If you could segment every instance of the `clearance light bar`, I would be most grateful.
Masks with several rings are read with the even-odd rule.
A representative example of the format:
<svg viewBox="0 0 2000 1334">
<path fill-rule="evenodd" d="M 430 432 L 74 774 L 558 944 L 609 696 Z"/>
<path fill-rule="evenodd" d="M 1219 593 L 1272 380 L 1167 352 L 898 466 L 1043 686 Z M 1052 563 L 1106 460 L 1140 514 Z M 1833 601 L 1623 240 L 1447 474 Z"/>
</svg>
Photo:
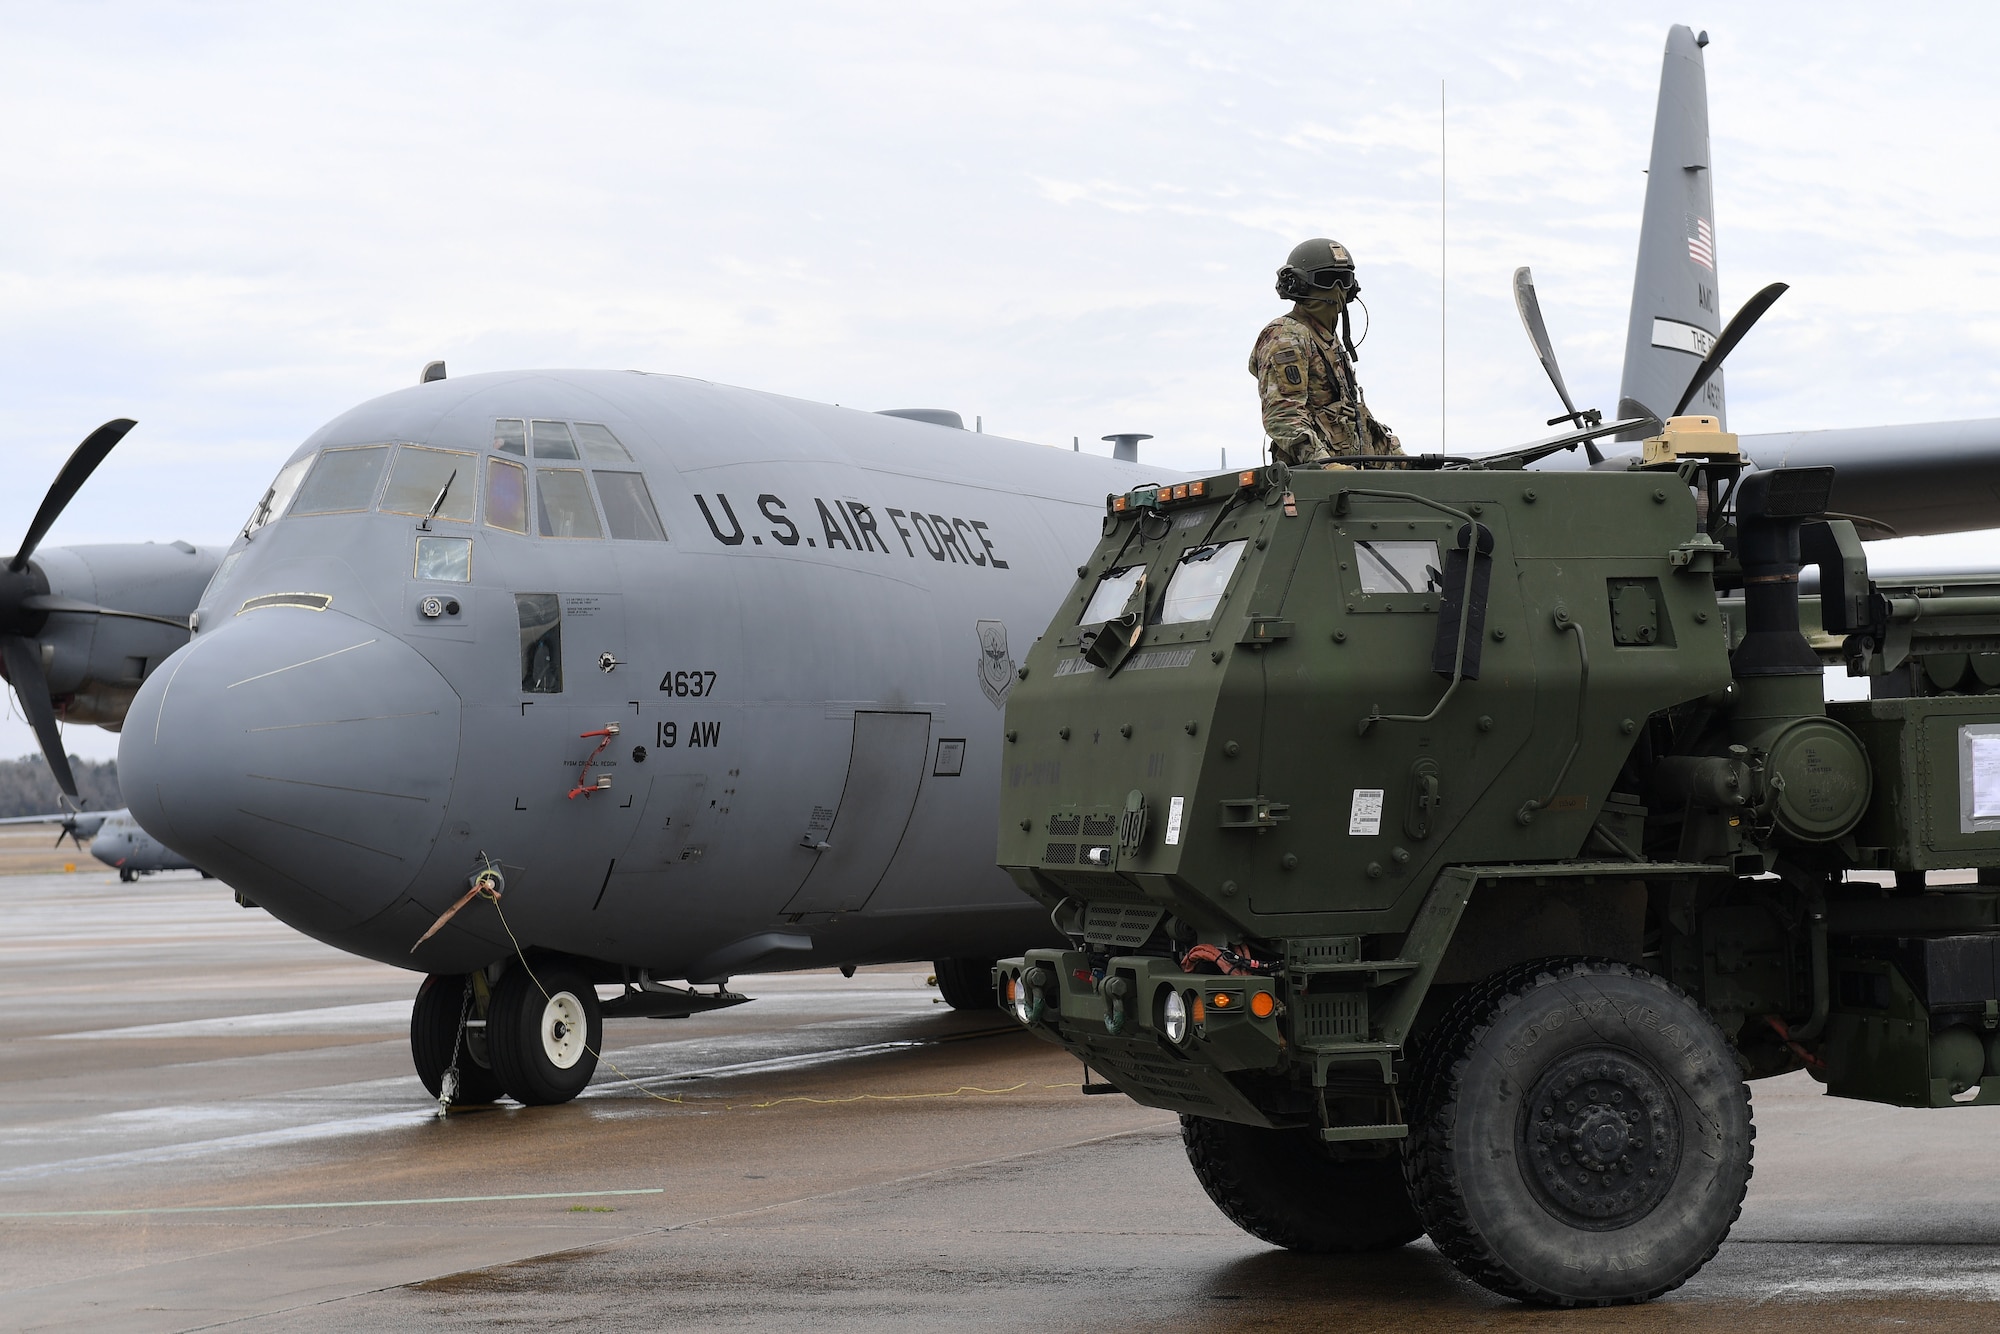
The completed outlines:
<svg viewBox="0 0 2000 1334">
<path fill-rule="evenodd" d="M 1125 494 L 1107 497 L 1109 513 L 1123 514 L 1138 510 L 1156 509 L 1204 499 L 1231 489 L 1229 476 L 1166 485 L 1141 487 Z M 1259 470 L 1247 470 L 1234 475 L 1234 489 L 1250 488 L 1259 485 Z"/>
</svg>

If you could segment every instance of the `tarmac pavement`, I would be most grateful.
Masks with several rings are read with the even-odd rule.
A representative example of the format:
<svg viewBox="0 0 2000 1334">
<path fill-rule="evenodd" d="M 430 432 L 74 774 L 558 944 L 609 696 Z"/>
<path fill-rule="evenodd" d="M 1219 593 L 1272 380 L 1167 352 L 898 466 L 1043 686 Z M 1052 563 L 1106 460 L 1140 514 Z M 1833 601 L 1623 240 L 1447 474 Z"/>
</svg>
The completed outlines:
<svg viewBox="0 0 2000 1334">
<path fill-rule="evenodd" d="M 405 1032 L 416 976 L 342 956 L 232 902 L 226 888 L 188 873 L 123 885 L 88 861 L 76 873 L 0 876 L 0 1328 L 121 1330 L 402 1328 L 949 1329 L 2000 1329 L 2000 1108 L 1912 1111 L 1830 1100 L 1801 1075 L 1756 1084 L 1757 1170 L 1741 1221 L 1716 1260 L 1682 1290 L 1644 1308 L 1554 1313 L 1502 1302 L 1458 1276 L 1426 1243 L 1363 1259 L 1314 1259 L 1270 1250 L 1221 1218 L 1187 1171 L 1172 1118 L 1117 1097 L 1079 1097 L 1076 1064 L 994 1016 L 950 1012 L 915 967 L 738 979 L 756 1003 L 680 1021 L 613 1021 L 596 1083 L 568 1107 L 463 1111 L 441 1121 L 410 1070 Z"/>
</svg>

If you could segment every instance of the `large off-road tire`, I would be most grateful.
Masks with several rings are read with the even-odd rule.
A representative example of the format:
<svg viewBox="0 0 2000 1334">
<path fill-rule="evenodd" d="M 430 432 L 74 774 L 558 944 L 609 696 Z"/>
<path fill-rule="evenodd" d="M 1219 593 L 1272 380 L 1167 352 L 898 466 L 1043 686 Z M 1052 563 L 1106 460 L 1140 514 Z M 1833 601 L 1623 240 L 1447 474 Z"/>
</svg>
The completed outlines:
<svg viewBox="0 0 2000 1334">
<path fill-rule="evenodd" d="M 459 1044 L 457 1053 L 459 1080 L 454 1104 L 482 1104 L 497 1101 L 504 1093 L 498 1077 L 487 1061 L 483 1030 L 466 1029 L 464 1042 L 460 1042 L 459 1026 L 466 995 L 466 975 L 429 975 L 420 986 L 411 1014 L 410 1041 L 413 1062 L 422 1083 L 434 1099 L 441 1093 L 445 1071 L 450 1066 L 455 1042 Z"/>
<path fill-rule="evenodd" d="M 1217 1207 L 1234 1223 L 1260 1239 L 1291 1250 L 1316 1253 L 1363 1252 L 1400 1247 L 1422 1235 L 1423 1226 L 1408 1197 L 1398 1153 L 1360 1150 L 1339 1158 L 1319 1144 L 1313 1129 L 1267 1129 L 1185 1114 L 1181 1118 L 1183 1144 L 1196 1176 Z"/>
<path fill-rule="evenodd" d="M 998 999 L 991 977 L 994 959 L 951 958 L 934 961 L 934 973 L 941 996 L 952 1009 L 963 1011 L 991 1010 L 998 1007 Z"/>
<path fill-rule="evenodd" d="M 1737 1217 L 1750 1178 L 1753 1137 L 1747 1089 L 1727 1040 L 1702 1008 L 1665 980 L 1612 961 L 1566 959 L 1523 965 L 1480 983 L 1450 1009 L 1425 1043 L 1412 1095 L 1406 1161 L 1412 1197 L 1431 1239 L 1462 1273 L 1501 1295 L 1554 1307 L 1603 1306 L 1645 1301 L 1681 1285 L 1714 1255 Z"/>
<path fill-rule="evenodd" d="M 490 1060 L 505 1092 L 523 1105 L 550 1105 L 571 1101 L 590 1083 L 602 1046 L 602 1009 L 588 976 L 573 965 L 557 960 L 537 959 L 531 967 L 516 961 L 495 985 L 489 1004 L 487 1035 Z"/>
</svg>

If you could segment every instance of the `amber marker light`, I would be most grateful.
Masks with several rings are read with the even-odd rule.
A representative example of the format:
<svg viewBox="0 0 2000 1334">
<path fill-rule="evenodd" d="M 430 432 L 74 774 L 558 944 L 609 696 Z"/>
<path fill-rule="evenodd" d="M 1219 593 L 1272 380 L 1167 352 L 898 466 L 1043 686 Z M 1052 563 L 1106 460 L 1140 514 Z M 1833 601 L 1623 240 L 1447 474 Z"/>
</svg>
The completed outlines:
<svg viewBox="0 0 2000 1334">
<path fill-rule="evenodd" d="M 1195 497 L 1202 497 L 1205 493 L 1205 481 L 1196 481 L 1188 484 L 1188 495 Z"/>
<path fill-rule="evenodd" d="M 1249 1011 L 1258 1019 L 1268 1019 L 1274 1014 L 1276 1007 L 1275 996 L 1270 992 L 1260 992 L 1252 993 L 1249 999 Z"/>
<path fill-rule="evenodd" d="M 1219 1012 L 1234 1011 L 1242 1008 L 1241 998 L 1238 993 L 1220 991 L 1209 993 L 1207 997 L 1208 1006 Z"/>
<path fill-rule="evenodd" d="M 1251 470 L 1246 470 L 1238 474 L 1238 485 L 1242 488 L 1247 488 L 1253 486 L 1255 482 L 1255 472 Z"/>
<path fill-rule="evenodd" d="M 1173 500 L 1177 501 L 1186 499 L 1188 495 L 1188 486 L 1185 484 L 1178 484 L 1173 487 L 1171 497 Z"/>
<path fill-rule="evenodd" d="M 1121 495 L 1115 498 L 1113 502 L 1112 508 L 1114 512 L 1124 512 L 1129 508 L 1130 502 L 1129 497 Z"/>
<path fill-rule="evenodd" d="M 1206 1008 L 1203 999 L 1199 993 L 1193 993 L 1191 1013 L 1193 1023 L 1198 1025 L 1205 1022 L 1206 1014 Z"/>
</svg>

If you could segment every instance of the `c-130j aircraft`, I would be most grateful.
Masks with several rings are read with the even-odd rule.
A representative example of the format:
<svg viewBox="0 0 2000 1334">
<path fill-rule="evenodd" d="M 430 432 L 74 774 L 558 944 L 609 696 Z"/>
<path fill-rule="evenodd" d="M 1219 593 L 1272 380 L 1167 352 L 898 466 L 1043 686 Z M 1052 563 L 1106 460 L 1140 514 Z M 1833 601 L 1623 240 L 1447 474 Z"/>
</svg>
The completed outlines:
<svg viewBox="0 0 2000 1334">
<path fill-rule="evenodd" d="M 520 372 L 445 379 L 439 366 L 418 384 L 343 413 L 295 450 L 227 551 L 147 544 L 36 551 L 50 524 L 131 423 L 101 427 L 66 465 L 0 581 L 0 644 L 7 672 L 65 790 L 71 790 L 54 716 L 123 727 L 119 764 L 127 801 L 145 829 L 296 928 L 345 950 L 427 973 L 412 1014 L 412 1054 L 427 1088 L 448 1098 L 552 1103 L 575 1096 L 595 1070 L 603 1014 L 680 1014 L 733 999 L 676 987 L 758 970 L 935 958 L 947 1000 L 990 1005 L 983 962 L 1041 939 L 1049 924 L 994 866 L 997 786 L 1048 777 L 1002 768 L 1001 708 L 1026 641 L 1042 630 L 1096 536 L 1103 495 L 1163 477 L 1158 469 L 677 377 L 608 371 Z M 1708 200 L 1705 92 L 1695 35 L 1670 32 L 1653 157 L 1683 164 L 1649 180 L 1624 398 L 1665 416 L 1652 380 L 1682 384 L 1704 348 L 1694 335 L 1661 344 L 1660 319 L 1716 332 L 1713 233 L 1702 265 L 1689 248 L 1689 190 Z M 1869 431 L 1869 449 L 1826 443 L 1871 514 L 1909 534 L 1978 526 L 2000 517 L 1957 500 L 2000 479 L 2000 421 Z M 1810 463 L 1816 437 L 1741 437 L 1752 460 Z M 1716 379 L 1699 409 L 1720 418 L 1726 408 Z M 625 994 L 601 1006 L 594 985 L 621 983 Z M 1681 373 L 1635 374 L 1667 357 Z M 1928 464 L 1925 486 L 1893 489 Z"/>
</svg>

